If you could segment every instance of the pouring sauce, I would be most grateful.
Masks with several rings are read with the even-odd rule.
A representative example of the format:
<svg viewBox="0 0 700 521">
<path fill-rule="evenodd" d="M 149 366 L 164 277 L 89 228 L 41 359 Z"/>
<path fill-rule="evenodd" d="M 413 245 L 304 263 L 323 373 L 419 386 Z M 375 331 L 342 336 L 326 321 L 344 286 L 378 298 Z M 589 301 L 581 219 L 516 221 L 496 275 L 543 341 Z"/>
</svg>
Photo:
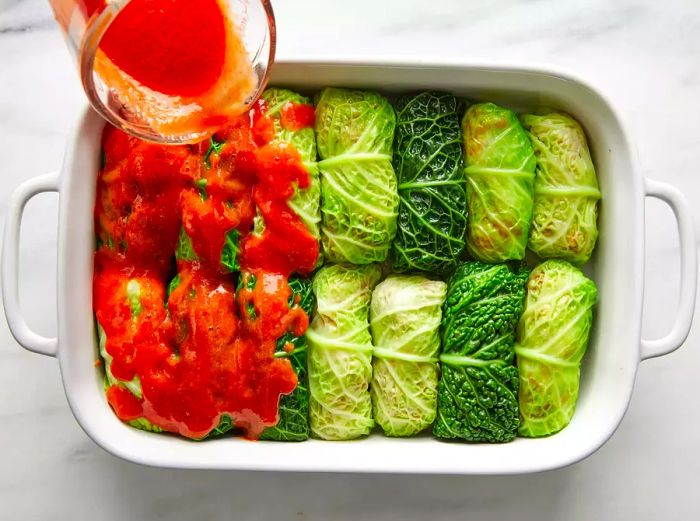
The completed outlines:
<svg viewBox="0 0 700 521">
<path fill-rule="evenodd" d="M 256 91 L 257 79 L 241 35 L 240 20 L 234 20 L 226 0 L 131 0 L 121 9 L 104 34 L 95 55 L 94 71 L 111 92 L 111 105 L 116 105 L 124 118 L 140 125 L 149 127 L 158 134 L 165 137 L 188 135 L 205 136 L 219 129 L 231 118 L 244 112 Z M 85 15 L 88 19 L 104 10 L 109 0 L 84 0 Z M 61 20 L 63 11 L 70 12 L 68 7 L 63 9 L 55 7 L 59 23 L 69 28 L 70 19 Z M 66 1 L 54 0 L 60 4 L 74 5 L 76 0 Z"/>
</svg>

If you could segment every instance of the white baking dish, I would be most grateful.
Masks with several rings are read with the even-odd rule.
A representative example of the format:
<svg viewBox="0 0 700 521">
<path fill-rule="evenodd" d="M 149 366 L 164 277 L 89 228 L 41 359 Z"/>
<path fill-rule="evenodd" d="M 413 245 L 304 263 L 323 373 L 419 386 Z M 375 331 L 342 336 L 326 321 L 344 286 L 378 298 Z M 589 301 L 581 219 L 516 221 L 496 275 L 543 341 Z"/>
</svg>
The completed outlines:
<svg viewBox="0 0 700 521">
<path fill-rule="evenodd" d="M 102 121 L 92 110 L 84 111 L 69 145 L 61 173 L 47 175 L 26 182 L 17 189 L 9 206 L 2 261 L 3 297 L 9 326 L 18 342 L 31 351 L 58 357 L 68 401 L 78 422 L 95 442 L 113 454 L 142 464 L 183 468 L 489 474 L 534 472 L 568 465 L 593 453 L 612 435 L 628 407 L 639 361 L 669 353 L 680 347 L 688 334 L 694 310 L 696 289 L 696 254 L 692 224 L 686 201 L 676 188 L 640 177 L 632 157 L 628 141 L 613 108 L 592 88 L 570 76 L 544 70 L 437 63 L 381 62 L 349 63 L 307 61 L 276 64 L 271 83 L 309 90 L 325 86 L 359 86 L 390 91 L 433 88 L 448 90 L 471 99 L 487 99 L 517 108 L 534 107 L 544 104 L 568 110 L 585 126 L 596 162 L 603 198 L 600 216 L 600 240 L 588 270 L 600 288 L 589 352 L 583 365 L 580 398 L 573 422 L 559 434 L 543 439 L 520 439 L 501 445 L 440 442 L 428 435 L 412 439 L 392 439 L 376 434 L 367 439 L 350 442 L 309 441 L 301 443 L 254 442 L 229 438 L 198 443 L 171 436 L 146 433 L 123 425 L 111 411 L 103 395 L 102 374 L 93 366 L 97 354 L 91 301 L 93 257 L 93 208 Z M 24 206 L 33 195 L 49 190 L 60 193 L 58 272 L 58 339 L 44 338 L 29 330 L 20 312 L 17 295 L 17 263 L 19 227 Z M 682 280 L 679 312 L 671 333 L 658 341 L 640 339 L 644 282 L 644 200 L 648 195 L 669 203 L 679 224 Z"/>
</svg>

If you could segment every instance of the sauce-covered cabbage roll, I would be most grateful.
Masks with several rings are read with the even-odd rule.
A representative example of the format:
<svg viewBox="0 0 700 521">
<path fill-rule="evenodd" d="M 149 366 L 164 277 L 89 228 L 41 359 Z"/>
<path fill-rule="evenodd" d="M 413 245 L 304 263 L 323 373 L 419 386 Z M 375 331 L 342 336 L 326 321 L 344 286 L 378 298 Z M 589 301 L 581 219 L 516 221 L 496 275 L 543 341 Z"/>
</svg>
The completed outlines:
<svg viewBox="0 0 700 521">
<path fill-rule="evenodd" d="M 163 275 L 169 270 L 180 227 L 178 203 L 181 191 L 190 181 L 183 172 L 189 156 L 188 148 L 184 146 L 164 146 L 140 140 L 108 125 L 104 129 L 102 144 L 102 163 L 97 182 L 94 213 L 98 246 L 104 246 L 103 251 L 117 257 L 124 257 L 130 262 L 137 262 L 155 269 Z"/>
<path fill-rule="evenodd" d="M 297 385 L 292 393 L 280 396 L 278 421 L 276 425 L 267 429 L 261 434 L 260 439 L 282 441 L 302 441 L 309 438 L 309 424 L 308 420 L 309 404 L 309 394 L 307 364 L 307 351 L 308 345 L 305 335 L 295 336 L 292 332 L 288 332 L 277 340 L 276 357 L 289 359 L 297 375 Z M 304 279 L 297 277 L 292 277 L 289 281 L 289 285 L 292 292 L 289 302 L 290 310 L 298 306 L 311 318 L 315 305 L 315 297 L 312 290 L 310 279 Z"/>
<path fill-rule="evenodd" d="M 96 320 L 100 355 L 104 361 L 105 377 L 104 383 L 107 399 L 119 418 L 135 428 L 155 432 L 162 432 L 161 428 L 142 416 L 132 414 L 121 405 L 126 401 L 122 395 L 132 395 L 137 401 L 143 398 L 142 380 L 133 364 L 115 362 L 114 358 L 132 360 L 144 351 L 154 345 L 169 349 L 159 334 L 158 327 L 166 320 L 165 299 L 165 287 L 158 276 L 148 270 L 130 270 L 109 260 L 105 252 L 100 250 L 97 254 L 93 286 L 93 302 Z"/>
<path fill-rule="evenodd" d="M 262 98 L 266 105 L 266 113 L 273 121 L 275 135 L 273 139 L 284 141 L 291 144 L 297 151 L 310 176 L 310 185 L 306 188 L 301 189 L 297 187 L 294 195 L 290 198 L 288 203 L 290 207 L 301 219 L 309 231 L 315 238 L 320 240 L 320 200 L 321 186 L 317 162 L 316 138 L 313 126 L 314 116 L 314 110 L 310 99 L 287 89 L 271 88 L 264 91 Z"/>
<path fill-rule="evenodd" d="M 470 106 L 462 121 L 465 151 L 469 220 L 467 228 L 467 250 L 475 259 L 485 262 L 500 262 L 508 260 L 519 260 L 524 259 L 532 216 L 536 159 L 529 139 L 516 116 L 512 111 L 491 103 L 484 103 Z"/>
</svg>

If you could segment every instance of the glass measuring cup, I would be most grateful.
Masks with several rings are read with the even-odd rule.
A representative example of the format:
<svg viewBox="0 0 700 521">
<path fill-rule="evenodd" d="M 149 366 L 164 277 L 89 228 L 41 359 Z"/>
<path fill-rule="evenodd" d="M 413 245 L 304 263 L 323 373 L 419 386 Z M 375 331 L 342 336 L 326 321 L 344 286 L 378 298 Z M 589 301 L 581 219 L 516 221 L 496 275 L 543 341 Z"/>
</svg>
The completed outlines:
<svg viewBox="0 0 700 521">
<path fill-rule="evenodd" d="M 49 0 L 57 20 L 65 36 L 70 51 L 78 66 L 82 85 L 93 108 L 116 127 L 142 138 L 164 143 L 184 143 L 200 141 L 214 133 L 229 118 L 247 110 L 266 86 L 270 68 L 274 60 L 276 36 L 274 15 L 269 0 L 200 0 L 189 3 L 185 0 Z M 215 3 L 219 6 L 226 25 L 225 56 L 218 79 L 202 92 L 180 94 L 171 91 L 165 92 L 130 74 L 106 51 L 115 31 L 123 27 L 137 37 L 130 40 L 139 49 L 138 28 L 125 22 L 114 23 L 120 15 L 129 16 L 137 9 L 195 9 L 200 5 Z M 178 38 L 187 39 L 187 33 L 178 33 L 178 29 L 170 26 L 162 29 Z M 177 60 L 163 60 L 163 74 L 167 73 L 169 63 L 177 64 Z M 158 11 L 149 11 L 149 20 L 159 21 Z M 114 50 L 119 54 L 119 45 L 111 45 Z M 148 67 L 141 69 L 148 76 Z M 192 11 L 193 19 L 198 14 Z"/>
</svg>

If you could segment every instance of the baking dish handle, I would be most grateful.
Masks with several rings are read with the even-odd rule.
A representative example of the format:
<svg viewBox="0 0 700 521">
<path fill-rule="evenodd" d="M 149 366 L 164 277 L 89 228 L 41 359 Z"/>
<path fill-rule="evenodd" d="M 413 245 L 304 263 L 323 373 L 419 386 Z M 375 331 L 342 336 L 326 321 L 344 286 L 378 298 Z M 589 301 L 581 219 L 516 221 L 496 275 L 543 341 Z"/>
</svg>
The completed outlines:
<svg viewBox="0 0 700 521">
<path fill-rule="evenodd" d="M 681 273 L 679 303 L 675 321 L 671 330 L 667 335 L 661 338 L 652 340 L 641 339 L 641 360 L 658 357 L 671 353 L 680 347 L 688 336 L 692 324 L 695 307 L 697 284 L 697 254 L 694 228 L 688 202 L 684 195 L 676 188 L 670 185 L 649 179 L 645 179 L 645 186 L 646 196 L 656 198 L 666 203 L 674 213 L 678 225 L 680 249 Z"/>
<path fill-rule="evenodd" d="M 45 337 L 31 330 L 23 316 L 19 302 L 18 279 L 19 241 L 21 223 L 24 209 L 28 201 L 37 194 L 48 192 L 58 192 L 59 180 L 59 172 L 53 172 L 29 180 L 20 185 L 13 194 L 10 201 L 5 225 L 1 263 L 2 297 L 9 329 L 17 342 L 25 348 L 33 352 L 50 356 L 56 356 L 58 342 L 56 338 Z"/>
</svg>

